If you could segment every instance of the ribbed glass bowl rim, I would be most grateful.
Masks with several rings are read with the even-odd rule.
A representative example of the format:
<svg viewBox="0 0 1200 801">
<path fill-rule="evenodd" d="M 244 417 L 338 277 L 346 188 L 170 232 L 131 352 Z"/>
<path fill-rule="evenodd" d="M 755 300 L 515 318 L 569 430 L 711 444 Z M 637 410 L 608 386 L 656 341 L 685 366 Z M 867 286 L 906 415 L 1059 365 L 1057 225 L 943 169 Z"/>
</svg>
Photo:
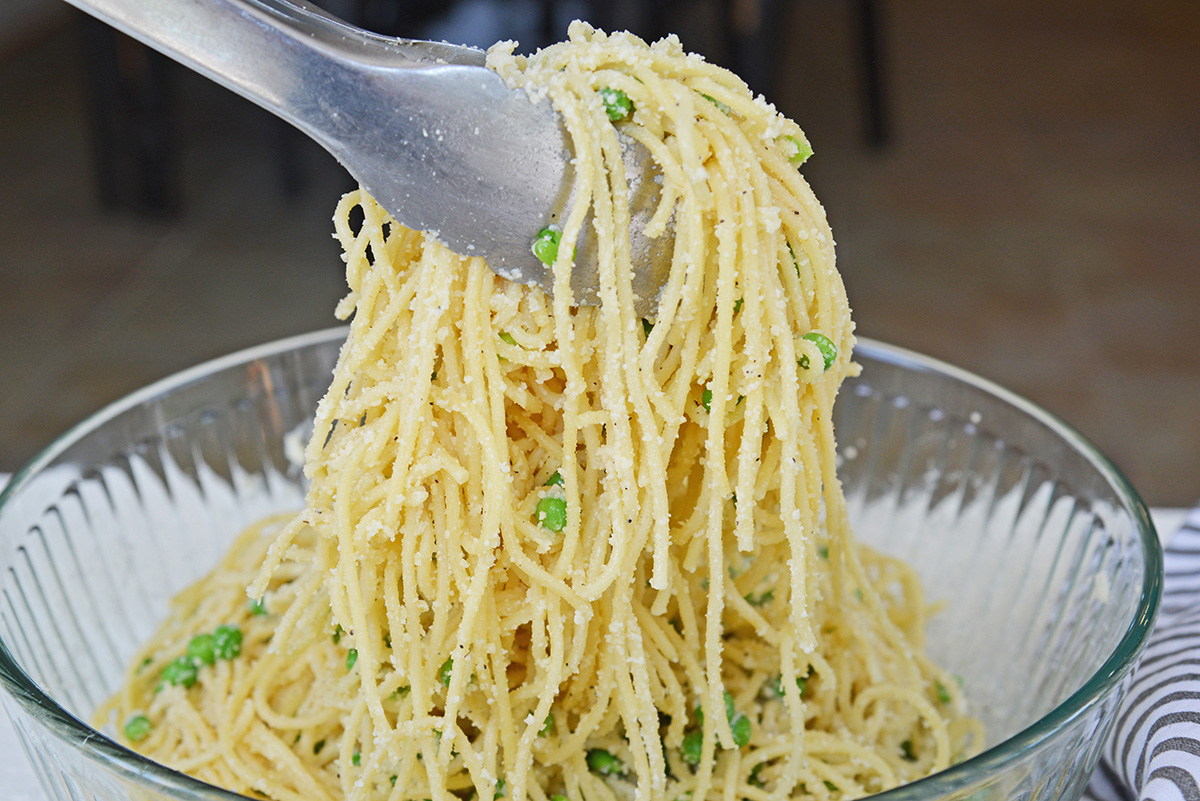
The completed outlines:
<svg viewBox="0 0 1200 801">
<path fill-rule="evenodd" d="M 1008 764 L 1018 761 L 1075 719 L 1109 696 L 1130 672 L 1150 633 L 1159 606 L 1163 570 L 1161 544 L 1145 504 L 1119 469 L 1092 444 L 1062 420 L 1020 396 L 974 374 L 928 356 L 866 338 L 858 338 L 855 354 L 922 373 L 937 373 L 995 396 L 1052 430 L 1080 454 L 1105 478 L 1132 517 L 1138 532 L 1145 567 L 1138 610 L 1112 654 L 1078 690 L 1037 721 L 972 758 L 934 775 L 870 797 L 879 801 L 927 801 L 977 784 L 988 777 L 1001 775 Z M 0 683 L 13 699 L 64 742 L 128 780 L 172 798 L 230 801 L 246 797 L 218 788 L 156 763 L 122 746 L 79 720 L 46 694 L 18 666 L 6 644 L 0 638 Z M 33 478 L 72 444 L 126 410 L 231 367 L 329 341 L 344 339 L 349 328 L 340 326 L 269 342 L 214 359 L 161 379 L 101 409 L 65 432 L 16 472 L 0 496 L 0 511 Z"/>
</svg>

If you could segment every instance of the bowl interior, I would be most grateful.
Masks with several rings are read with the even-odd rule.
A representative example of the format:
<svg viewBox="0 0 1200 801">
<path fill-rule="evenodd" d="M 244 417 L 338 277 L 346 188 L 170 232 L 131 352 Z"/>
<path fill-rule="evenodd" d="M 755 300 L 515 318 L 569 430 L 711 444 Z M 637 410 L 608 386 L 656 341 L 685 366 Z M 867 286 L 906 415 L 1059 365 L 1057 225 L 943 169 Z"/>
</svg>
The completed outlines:
<svg viewBox="0 0 1200 801">
<path fill-rule="evenodd" d="M 1141 611 L 1147 576 L 1156 570 L 1146 557 L 1148 520 L 1113 469 L 1090 445 L 1049 415 L 979 379 L 894 349 L 869 346 L 858 356 L 864 375 L 847 386 L 835 412 L 841 475 L 854 528 L 864 542 L 915 565 L 930 602 L 940 605 L 927 630 L 930 655 L 962 679 L 975 714 L 986 723 L 990 745 L 1008 739 L 1054 710 L 1112 660 L 1112 667 L 1133 658 L 1126 640 Z"/>
<path fill-rule="evenodd" d="M 856 354 L 864 374 L 846 384 L 836 408 L 840 469 L 853 524 L 863 541 L 915 564 L 931 601 L 942 603 L 928 633 L 931 656 L 962 677 L 975 713 L 986 722 L 991 750 L 939 777 L 891 792 L 928 798 L 949 793 L 960 797 L 990 783 L 1007 796 L 1014 784 L 997 784 L 1005 769 L 1086 718 L 1103 729 L 1154 617 L 1159 567 L 1157 541 L 1141 502 L 1103 457 L 1050 416 L 976 378 L 901 351 L 864 341 Z M 63 436 L 20 473 L 0 498 L 0 680 L 12 694 L 5 702 L 49 787 L 77 781 L 122 788 L 154 785 L 163 797 L 232 797 L 160 768 L 92 733 L 79 722 L 118 687 L 129 655 L 158 626 L 170 597 L 213 567 L 237 532 L 267 514 L 299 508 L 304 496 L 299 456 L 316 403 L 324 392 L 346 331 L 335 329 L 245 351 L 160 382 L 102 411 Z M 1089 771 L 1098 745 L 1070 758 Z"/>
</svg>

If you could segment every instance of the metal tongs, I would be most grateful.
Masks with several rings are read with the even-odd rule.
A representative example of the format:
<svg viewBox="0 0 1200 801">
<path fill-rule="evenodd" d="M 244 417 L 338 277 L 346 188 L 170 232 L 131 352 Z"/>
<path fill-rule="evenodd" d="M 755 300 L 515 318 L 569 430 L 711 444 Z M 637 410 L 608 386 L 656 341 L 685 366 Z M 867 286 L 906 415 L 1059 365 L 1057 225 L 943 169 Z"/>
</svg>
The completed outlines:
<svg viewBox="0 0 1200 801">
<path fill-rule="evenodd" d="M 497 74 L 486 68 L 483 50 L 441 43 L 385 37 L 356 28 L 311 5 L 287 0 L 69 0 L 72 4 L 249 99 L 298 127 L 332 153 L 376 200 L 406 227 L 434 232 L 443 243 L 460 254 L 485 257 L 494 271 L 507 278 L 553 291 L 550 271 L 530 251 L 539 230 L 561 219 L 569 204 L 573 181 L 568 140 L 560 117 L 547 101 L 535 102 L 526 93 L 509 89 Z M 624 159 L 630 183 L 634 219 L 631 229 L 639 313 L 648 314 L 666 275 L 670 242 L 649 240 L 640 234 L 658 196 L 652 161 L 644 148 L 627 139 Z M 597 303 L 596 248 L 585 227 L 577 251 L 571 287 L 577 304 Z"/>
</svg>

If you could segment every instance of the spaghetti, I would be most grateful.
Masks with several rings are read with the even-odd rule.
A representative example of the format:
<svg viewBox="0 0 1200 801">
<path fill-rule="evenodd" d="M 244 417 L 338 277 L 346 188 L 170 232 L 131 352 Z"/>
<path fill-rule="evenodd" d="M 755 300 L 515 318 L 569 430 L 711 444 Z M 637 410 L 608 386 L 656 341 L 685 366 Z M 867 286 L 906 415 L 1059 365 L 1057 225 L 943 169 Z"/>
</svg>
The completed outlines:
<svg viewBox="0 0 1200 801">
<path fill-rule="evenodd" d="M 684 52 L 674 37 L 653 44 L 575 24 L 568 40 L 525 59 L 498 45 L 488 61 L 510 84 L 544 95 L 562 113 L 575 151 L 576 201 L 552 232 L 553 296 L 497 278 L 482 260 L 459 257 L 425 234 L 401 228 L 364 192 L 347 194 L 334 215 L 351 289 L 337 315 L 354 319 L 306 452 L 307 507 L 292 519 L 267 521 L 242 535 L 217 571 L 178 597 L 172 616 L 135 659 L 125 686 L 100 714 L 126 724 L 126 739 L 142 753 L 214 784 L 275 799 L 667 799 L 844 799 L 878 792 L 941 769 L 982 744 L 955 682 L 922 654 L 927 605 L 912 570 L 853 542 L 836 473 L 831 411 L 839 384 L 852 369 L 853 328 L 824 213 L 796 168 L 808 151 L 802 132 L 732 75 Z M 663 173 L 661 201 L 646 233 L 674 231 L 672 266 L 652 319 L 638 318 L 632 293 L 628 205 L 618 132 L 645 145 Z M 572 308 L 570 261 L 586 224 L 599 248 L 600 305 Z M 237 648 L 203 650 L 235 631 Z"/>
</svg>

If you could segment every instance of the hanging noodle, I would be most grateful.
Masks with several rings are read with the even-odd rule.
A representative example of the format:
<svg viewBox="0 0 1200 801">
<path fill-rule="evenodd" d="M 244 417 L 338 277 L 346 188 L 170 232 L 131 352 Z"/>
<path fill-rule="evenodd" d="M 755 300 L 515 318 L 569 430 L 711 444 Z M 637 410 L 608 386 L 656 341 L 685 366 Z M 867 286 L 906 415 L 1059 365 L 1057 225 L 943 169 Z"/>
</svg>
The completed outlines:
<svg viewBox="0 0 1200 801">
<path fill-rule="evenodd" d="M 354 319 L 306 453 L 307 503 L 295 519 L 267 521 L 242 535 L 218 570 L 177 598 L 172 616 L 133 661 L 126 685 L 99 715 L 126 725 L 124 738 L 142 753 L 214 784 L 276 800 L 530 798 L 535 800 L 846 798 L 878 792 L 947 767 L 983 742 L 954 681 L 922 654 L 927 607 L 912 571 L 853 542 L 836 471 L 831 409 L 840 382 L 851 371 L 852 325 L 823 210 L 794 165 L 807 154 L 803 133 L 731 74 L 684 52 L 673 36 L 653 45 L 574 24 L 569 39 L 526 60 L 497 45 L 488 61 L 510 84 L 547 96 L 564 117 L 576 155 L 577 201 L 562 220 L 553 296 L 497 278 L 481 260 L 458 257 L 427 235 L 402 228 L 362 191 L 346 195 L 334 216 L 351 290 L 336 313 Z M 662 205 L 648 232 L 662 232 L 673 212 L 672 270 L 651 318 L 637 317 L 631 283 L 629 215 L 618 130 L 646 146 L 663 172 Z M 592 225 L 599 247 L 600 305 L 572 309 L 568 273 L 583 225 Z M 632 102 L 633 115 L 613 123 L 603 102 L 617 89 Z"/>
</svg>

